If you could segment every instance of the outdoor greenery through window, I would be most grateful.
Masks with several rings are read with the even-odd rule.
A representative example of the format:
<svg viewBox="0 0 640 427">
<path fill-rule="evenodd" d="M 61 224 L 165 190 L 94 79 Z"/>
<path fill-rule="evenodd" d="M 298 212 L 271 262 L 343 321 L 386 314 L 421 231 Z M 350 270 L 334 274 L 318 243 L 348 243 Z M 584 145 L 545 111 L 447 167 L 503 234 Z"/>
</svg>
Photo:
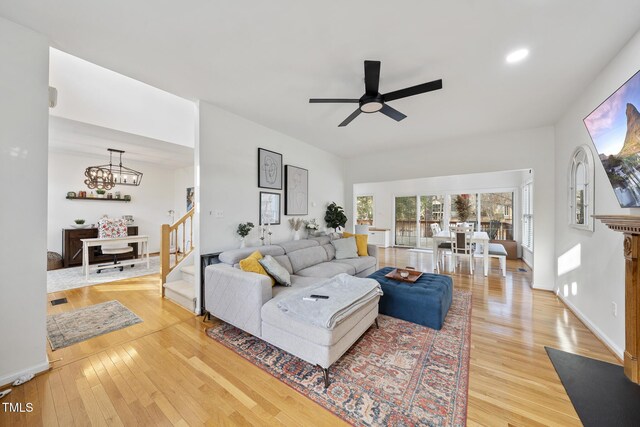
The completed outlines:
<svg viewBox="0 0 640 427">
<path fill-rule="evenodd" d="M 395 217 L 396 221 L 395 234 L 395 241 L 396 245 L 405 246 L 416 246 L 417 231 L 417 200 L 416 196 L 408 196 L 404 197 L 395 197 Z"/>
<path fill-rule="evenodd" d="M 357 196 L 357 224 L 362 225 L 373 225 L 373 196 Z"/>
</svg>

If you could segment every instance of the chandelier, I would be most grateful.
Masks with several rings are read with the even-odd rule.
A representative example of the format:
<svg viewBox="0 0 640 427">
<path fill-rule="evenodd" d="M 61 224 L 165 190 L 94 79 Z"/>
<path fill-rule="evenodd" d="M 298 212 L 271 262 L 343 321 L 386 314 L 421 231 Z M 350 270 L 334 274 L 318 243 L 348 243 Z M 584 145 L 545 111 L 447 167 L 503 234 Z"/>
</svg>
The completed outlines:
<svg viewBox="0 0 640 427">
<path fill-rule="evenodd" d="M 143 174 L 140 172 L 122 165 L 122 155 L 125 151 L 108 148 L 110 159 L 108 165 L 91 166 L 87 167 L 84 173 L 86 178 L 84 182 L 89 189 L 97 189 L 110 190 L 116 185 L 127 185 L 138 186 L 141 182 Z M 119 153 L 119 165 L 113 167 L 112 160 L 113 153 Z"/>
</svg>

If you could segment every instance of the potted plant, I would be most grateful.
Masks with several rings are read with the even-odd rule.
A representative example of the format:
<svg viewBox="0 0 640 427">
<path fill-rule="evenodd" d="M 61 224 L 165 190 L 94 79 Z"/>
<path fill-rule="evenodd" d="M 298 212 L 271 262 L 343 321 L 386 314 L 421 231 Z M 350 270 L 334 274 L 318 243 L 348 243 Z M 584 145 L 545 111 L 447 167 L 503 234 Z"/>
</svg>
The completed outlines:
<svg viewBox="0 0 640 427">
<path fill-rule="evenodd" d="M 294 232 L 294 240 L 300 240 L 300 229 L 301 227 L 304 222 L 301 218 L 290 218 L 289 221 L 290 226 L 293 228 Z"/>
<path fill-rule="evenodd" d="M 319 223 L 318 225 L 315 218 L 308 221 L 305 221 L 305 227 L 307 231 L 309 236 L 315 236 L 316 232 L 319 230 Z"/>
<path fill-rule="evenodd" d="M 106 192 L 106 190 L 102 189 L 97 189 L 96 192 L 98 196 L 98 198 L 104 198 L 104 196 Z"/>
<path fill-rule="evenodd" d="M 241 248 L 245 247 L 245 239 L 246 237 L 254 227 L 254 225 L 251 221 L 246 223 L 240 223 L 237 228 L 237 234 L 241 237 L 241 241 L 240 246 Z"/>
<path fill-rule="evenodd" d="M 342 207 L 337 205 L 335 202 L 333 202 L 327 206 L 327 208 L 324 220 L 329 228 L 333 228 L 338 232 L 338 229 L 345 226 L 347 221 L 347 218 Z"/>
<path fill-rule="evenodd" d="M 85 223 L 85 219 L 75 219 L 74 222 L 78 225 L 83 225 Z"/>
<path fill-rule="evenodd" d="M 463 194 L 455 196 L 454 203 L 460 222 L 467 222 L 467 220 L 471 215 L 472 208 L 470 198 L 468 194 Z"/>
</svg>

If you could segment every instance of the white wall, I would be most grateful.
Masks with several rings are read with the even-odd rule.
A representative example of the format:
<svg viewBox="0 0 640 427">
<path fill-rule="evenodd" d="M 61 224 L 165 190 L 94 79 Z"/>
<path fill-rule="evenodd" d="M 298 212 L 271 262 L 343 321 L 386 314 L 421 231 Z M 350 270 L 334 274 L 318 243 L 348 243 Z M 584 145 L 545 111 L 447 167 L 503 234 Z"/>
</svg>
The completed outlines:
<svg viewBox="0 0 640 427">
<path fill-rule="evenodd" d="M 630 41 L 573 104 L 556 126 L 556 187 L 555 244 L 557 257 L 579 244 L 581 256 L 579 267 L 556 278 L 555 284 L 560 296 L 575 310 L 591 328 L 621 356 L 624 348 L 624 279 L 623 234 L 608 229 L 597 220 L 594 232 L 578 230 L 568 226 L 567 176 L 570 158 L 576 147 L 584 143 L 591 147 L 595 162 L 595 198 L 594 213 L 599 214 L 638 214 L 637 210 L 620 208 L 600 161 L 583 122 L 586 116 L 640 68 L 640 32 Z M 612 302 L 617 304 L 617 317 L 612 314 Z M 575 283 L 575 293 L 571 287 Z M 568 290 L 565 296 L 565 284 Z"/>
<path fill-rule="evenodd" d="M 66 193 L 70 191 L 78 192 L 80 190 L 90 192 L 84 183 L 84 170 L 88 165 L 104 163 L 104 158 L 85 155 L 51 151 L 49 156 L 48 227 L 47 238 L 48 250 L 62 253 L 62 228 L 69 228 L 75 218 L 83 218 L 89 223 L 94 223 L 105 214 L 114 217 L 125 215 L 134 215 L 134 225 L 139 227 L 138 234 L 149 236 L 149 252 L 158 252 L 160 248 L 160 224 L 172 222 L 168 212 L 171 208 L 177 212 L 175 220 L 185 213 L 185 188 L 181 189 L 183 196 L 181 200 L 176 197 L 177 185 L 184 186 L 193 183 L 193 174 L 189 175 L 185 170 L 194 168 L 184 168 L 176 170 L 148 163 L 138 162 L 123 162 L 127 166 L 144 173 L 140 186 L 117 186 L 108 192 L 120 191 L 122 195 L 129 194 L 132 198 L 132 202 L 113 202 L 89 200 L 65 200 Z"/>
<path fill-rule="evenodd" d="M 307 144 L 228 112 L 205 102 L 200 102 L 199 146 L 200 186 L 200 252 L 204 253 L 238 247 L 239 241 L 236 231 L 238 223 L 250 221 L 257 225 L 248 238 L 248 245 L 257 245 L 259 236 L 257 229 L 259 212 L 259 191 L 274 191 L 280 193 L 284 204 L 284 191 L 258 189 L 257 151 L 259 147 L 283 154 L 283 164 L 292 164 L 309 170 L 309 214 L 306 219 L 316 218 L 322 225 L 327 203 L 333 201 L 344 206 L 344 161 L 336 156 Z M 282 207 L 281 225 L 273 226 L 272 242 L 288 240 L 293 236 Z M 224 217 L 218 218 L 212 214 L 216 211 L 222 211 Z"/>
<path fill-rule="evenodd" d="M 50 111 L 53 115 L 104 127 L 186 146 L 193 147 L 196 109 L 193 102 L 63 52 L 51 48 L 50 85 L 58 89 L 58 105 Z"/>
<path fill-rule="evenodd" d="M 1 205 L 0 218 L 3 228 L 0 249 L 0 268 L 2 272 L 0 283 L 0 384 L 6 384 L 21 374 L 38 372 L 48 368 L 45 321 L 46 309 L 46 222 L 48 103 L 48 41 L 40 35 L 0 17 L 0 57 L 2 61 L 0 68 L 0 115 L 0 178 L 4 184 L 0 194 Z"/>
<path fill-rule="evenodd" d="M 347 200 L 352 200 L 353 184 L 371 182 L 454 175 L 522 169 L 533 169 L 535 176 L 534 201 L 534 249 L 536 262 L 533 280 L 533 287 L 543 289 L 554 289 L 554 204 L 554 130 L 550 127 L 539 128 L 493 135 L 477 136 L 445 141 L 426 143 L 422 146 L 409 149 L 399 149 L 392 152 L 367 154 L 363 153 L 356 158 L 350 160 L 346 169 L 347 180 L 345 189 Z M 353 218 L 353 207 L 349 204 L 348 218 Z"/>
<path fill-rule="evenodd" d="M 393 229 L 394 208 L 395 196 L 437 195 L 485 192 L 489 191 L 496 192 L 514 192 L 514 209 L 513 216 L 516 220 L 520 211 L 520 189 L 523 171 L 501 171 L 500 172 L 434 177 L 404 180 L 357 184 L 353 185 L 354 202 L 357 195 L 374 195 L 374 227 Z M 514 225 L 515 239 L 519 241 L 519 221 L 515 220 Z M 350 221 L 349 224 L 353 227 L 355 221 Z"/>
<path fill-rule="evenodd" d="M 175 219 L 177 220 L 186 214 L 186 189 L 189 187 L 194 187 L 194 166 L 190 166 L 177 169 L 173 171 L 174 201 Z"/>
</svg>

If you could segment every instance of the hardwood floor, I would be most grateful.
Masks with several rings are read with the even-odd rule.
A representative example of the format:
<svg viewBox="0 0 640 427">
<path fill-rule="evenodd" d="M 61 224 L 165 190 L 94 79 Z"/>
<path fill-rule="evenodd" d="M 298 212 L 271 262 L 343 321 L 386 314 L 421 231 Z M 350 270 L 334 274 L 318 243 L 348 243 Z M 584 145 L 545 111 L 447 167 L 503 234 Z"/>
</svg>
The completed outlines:
<svg viewBox="0 0 640 427">
<path fill-rule="evenodd" d="M 144 319 L 142 323 L 49 353 L 50 360 L 55 360 L 52 370 L 13 390 L 1 403 L 33 403 L 32 413 L 8 413 L 0 405 L 0 426 L 142 425 L 257 425 L 325 426 L 346 425 L 340 419 L 205 335 L 202 320 L 167 300 L 161 300 L 159 274 L 50 294 L 49 299 L 67 297 L 70 303 L 48 308 L 49 314 L 116 299 Z M 497 260 L 492 260 L 492 269 L 488 278 L 483 277 L 478 259 L 474 276 L 467 275 L 468 267 L 453 275 L 455 288 L 473 291 L 472 331 L 468 415 L 468 425 L 505 426 L 581 425 L 544 349 L 545 345 L 619 364 L 607 349 L 552 293 L 530 290 L 531 272 L 521 261 L 508 261 L 506 279 L 500 275 Z M 411 266 L 424 271 L 432 271 L 431 255 L 388 248 L 380 253 L 380 266 Z"/>
</svg>

